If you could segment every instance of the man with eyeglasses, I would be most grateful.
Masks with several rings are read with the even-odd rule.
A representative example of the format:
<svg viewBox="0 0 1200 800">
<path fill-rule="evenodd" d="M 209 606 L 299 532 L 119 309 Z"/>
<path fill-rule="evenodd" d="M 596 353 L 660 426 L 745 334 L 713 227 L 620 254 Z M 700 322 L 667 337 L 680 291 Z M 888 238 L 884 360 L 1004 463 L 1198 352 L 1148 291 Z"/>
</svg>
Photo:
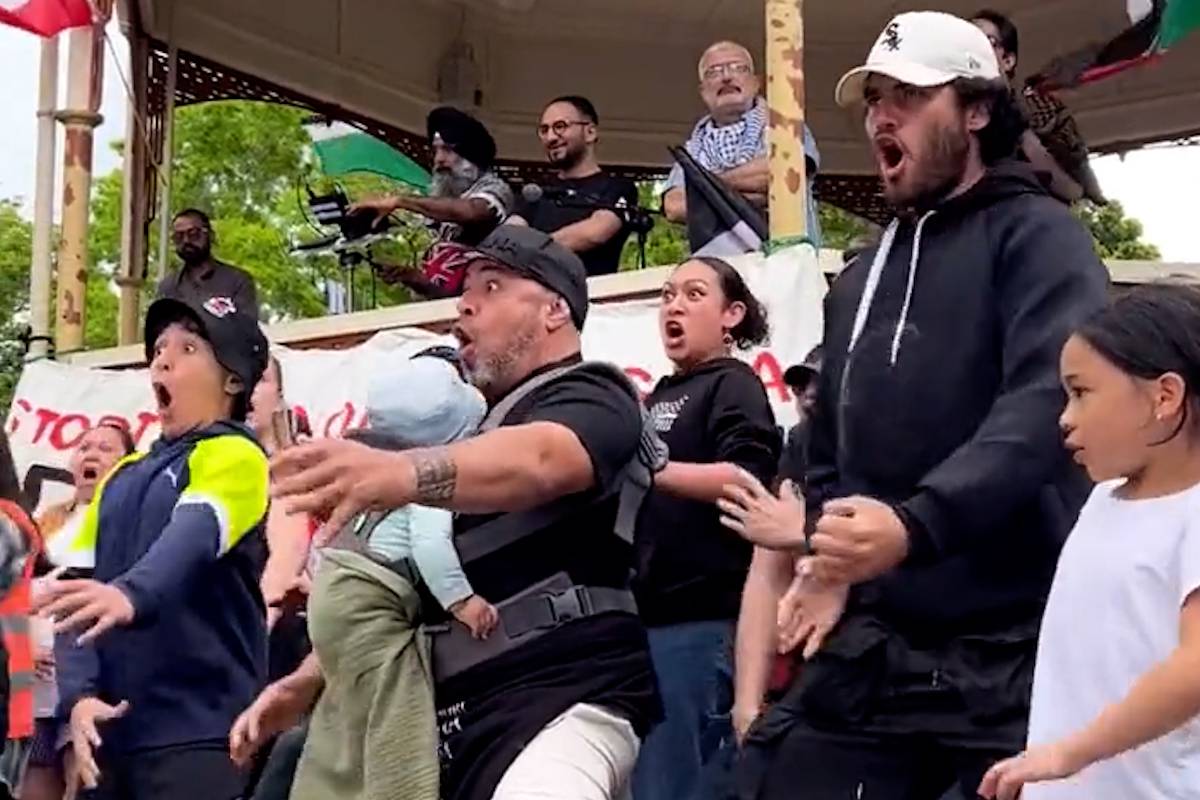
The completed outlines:
<svg viewBox="0 0 1200 800">
<path fill-rule="evenodd" d="M 536 131 L 555 174 L 554 179 L 546 184 L 540 198 L 533 202 L 521 199 L 508 224 L 525 224 L 549 234 L 556 241 L 577 254 L 584 263 L 588 276 L 610 274 L 618 271 L 620 255 L 630 230 L 619 213 L 599 206 L 616 206 L 635 207 L 638 199 L 636 186 L 629 180 L 609 175 L 597 163 L 595 151 L 598 138 L 598 115 L 594 106 L 588 99 L 580 96 L 562 96 L 546 105 Z"/>
<path fill-rule="evenodd" d="M 754 67 L 753 57 L 744 46 L 730 41 L 721 41 L 710 46 L 703 54 L 698 65 L 700 95 L 709 111 L 695 126 L 685 146 L 689 154 L 733 190 L 739 192 L 757 208 L 766 210 L 769 175 L 767 156 L 767 105 L 759 94 L 761 84 Z M 805 125 L 804 144 L 807 166 L 808 235 L 819 246 L 820 226 L 812 192 L 814 178 L 819 169 L 820 155 L 811 132 Z M 682 223 L 687 219 L 685 180 L 681 166 L 675 165 L 668 178 L 663 198 L 664 213 L 669 220 Z"/>
<path fill-rule="evenodd" d="M 212 255 L 211 248 L 215 237 L 209 217 L 199 209 L 189 208 L 177 213 L 173 220 L 172 241 L 182 265 L 179 270 L 165 277 L 158 286 L 156 296 L 160 298 L 169 297 L 200 305 L 213 297 L 227 297 L 233 300 L 236 307 L 258 318 L 259 310 L 256 288 L 253 278 L 244 270 L 216 259 Z"/>
</svg>

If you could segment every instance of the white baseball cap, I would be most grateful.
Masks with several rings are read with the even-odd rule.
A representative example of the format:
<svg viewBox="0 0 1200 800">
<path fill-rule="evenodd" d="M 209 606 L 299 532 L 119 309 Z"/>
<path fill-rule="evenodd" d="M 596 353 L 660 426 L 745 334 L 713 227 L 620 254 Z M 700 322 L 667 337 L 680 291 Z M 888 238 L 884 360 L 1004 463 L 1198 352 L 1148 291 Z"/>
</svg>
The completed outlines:
<svg viewBox="0 0 1200 800">
<path fill-rule="evenodd" d="M 947 13 L 931 11 L 920 11 L 899 14 L 886 26 L 869 53 L 866 63 L 847 72 L 840 80 L 835 91 L 835 99 L 839 106 L 850 106 L 862 100 L 864 84 L 868 75 L 874 73 L 885 75 L 903 83 L 923 87 L 943 86 L 959 78 L 1001 80 L 1001 72 L 991 43 L 985 34 L 971 22 Z"/>
</svg>

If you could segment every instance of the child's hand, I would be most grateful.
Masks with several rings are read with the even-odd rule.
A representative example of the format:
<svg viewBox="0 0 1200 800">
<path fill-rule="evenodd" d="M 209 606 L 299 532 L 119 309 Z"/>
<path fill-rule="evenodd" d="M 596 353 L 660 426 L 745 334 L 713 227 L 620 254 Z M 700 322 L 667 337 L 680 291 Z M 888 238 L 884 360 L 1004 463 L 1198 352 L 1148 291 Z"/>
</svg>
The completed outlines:
<svg viewBox="0 0 1200 800">
<path fill-rule="evenodd" d="M 86 697 L 75 703 L 70 715 L 70 731 L 72 748 L 75 761 L 75 770 L 79 781 L 86 789 L 95 789 L 99 783 L 100 773 L 93 751 L 101 746 L 102 741 L 97 729 L 97 724 L 121 717 L 128 712 L 130 706 L 127 701 L 122 701 L 114 707 L 94 697 Z"/>
<path fill-rule="evenodd" d="M 496 608 L 478 595 L 471 595 L 470 597 L 453 605 L 450 610 L 454 617 L 471 631 L 473 637 L 481 640 L 487 638 L 495 628 L 499 621 L 498 612 Z"/>
<path fill-rule="evenodd" d="M 135 611 L 129 597 L 117 587 L 96 580 L 57 580 L 48 587 L 45 594 L 34 604 L 33 611 L 52 618 L 56 621 L 55 632 L 86 628 L 85 632 L 78 637 L 78 644 L 87 644 L 113 627 L 130 624 L 134 620 Z"/>
<path fill-rule="evenodd" d="M 797 572 L 787 592 L 780 600 L 777 613 L 778 649 L 779 654 L 788 654 L 803 644 L 802 658 L 809 660 L 818 652 L 826 637 L 838 623 L 845 609 L 848 596 L 848 586 L 824 584 L 804 572 L 805 558 L 796 563 Z"/>
<path fill-rule="evenodd" d="M 990 800 L 1017 800 L 1024 784 L 1067 778 L 1077 773 L 1084 767 L 1063 743 L 1032 747 L 1015 757 L 996 763 L 985 775 L 977 791 L 979 795 Z"/>
</svg>

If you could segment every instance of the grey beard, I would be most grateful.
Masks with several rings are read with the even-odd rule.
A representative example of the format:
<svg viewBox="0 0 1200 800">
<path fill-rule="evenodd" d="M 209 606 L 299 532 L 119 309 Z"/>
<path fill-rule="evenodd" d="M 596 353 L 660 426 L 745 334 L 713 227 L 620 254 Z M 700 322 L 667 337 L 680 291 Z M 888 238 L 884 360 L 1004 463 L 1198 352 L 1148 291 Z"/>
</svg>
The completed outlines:
<svg viewBox="0 0 1200 800">
<path fill-rule="evenodd" d="M 463 159 L 460 163 L 447 172 L 435 172 L 431 178 L 430 191 L 430 196 L 441 198 L 454 198 L 461 197 L 479 179 L 480 171 L 474 164 Z"/>
<path fill-rule="evenodd" d="M 515 376 L 511 374 L 520 358 L 532 347 L 536 340 L 536 333 L 532 325 L 515 332 L 502 349 L 490 356 L 479 359 L 474 369 L 468 371 L 467 378 L 488 400 L 495 400 L 511 389 L 524 376 Z"/>
</svg>

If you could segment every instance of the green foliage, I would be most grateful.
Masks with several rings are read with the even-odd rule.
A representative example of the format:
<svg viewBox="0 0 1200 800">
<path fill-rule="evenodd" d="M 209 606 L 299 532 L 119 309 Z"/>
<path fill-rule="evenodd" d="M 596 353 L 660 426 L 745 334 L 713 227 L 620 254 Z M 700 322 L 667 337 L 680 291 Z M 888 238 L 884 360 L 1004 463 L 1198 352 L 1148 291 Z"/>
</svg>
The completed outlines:
<svg viewBox="0 0 1200 800">
<path fill-rule="evenodd" d="M 840 208 L 827 203 L 820 203 L 817 208 L 822 230 L 822 247 L 833 249 L 844 250 L 871 232 L 872 224 L 865 220 Z"/>
<path fill-rule="evenodd" d="M 1096 244 L 1097 251 L 1102 258 L 1109 259 L 1142 260 L 1160 260 L 1161 254 L 1157 247 L 1143 240 L 1143 226 L 1138 220 L 1126 216 L 1123 208 L 1118 201 L 1110 201 L 1107 205 L 1099 206 L 1088 203 L 1077 204 L 1074 209 L 1075 213 L 1088 228 Z"/>
<path fill-rule="evenodd" d="M 32 237 L 31 223 L 21 217 L 16 203 L 0 199 L 0 315 L 0 409 L 5 416 L 21 370 L 24 347 L 18 339 L 26 328 L 29 303 L 29 266 L 31 261 Z"/>
</svg>

